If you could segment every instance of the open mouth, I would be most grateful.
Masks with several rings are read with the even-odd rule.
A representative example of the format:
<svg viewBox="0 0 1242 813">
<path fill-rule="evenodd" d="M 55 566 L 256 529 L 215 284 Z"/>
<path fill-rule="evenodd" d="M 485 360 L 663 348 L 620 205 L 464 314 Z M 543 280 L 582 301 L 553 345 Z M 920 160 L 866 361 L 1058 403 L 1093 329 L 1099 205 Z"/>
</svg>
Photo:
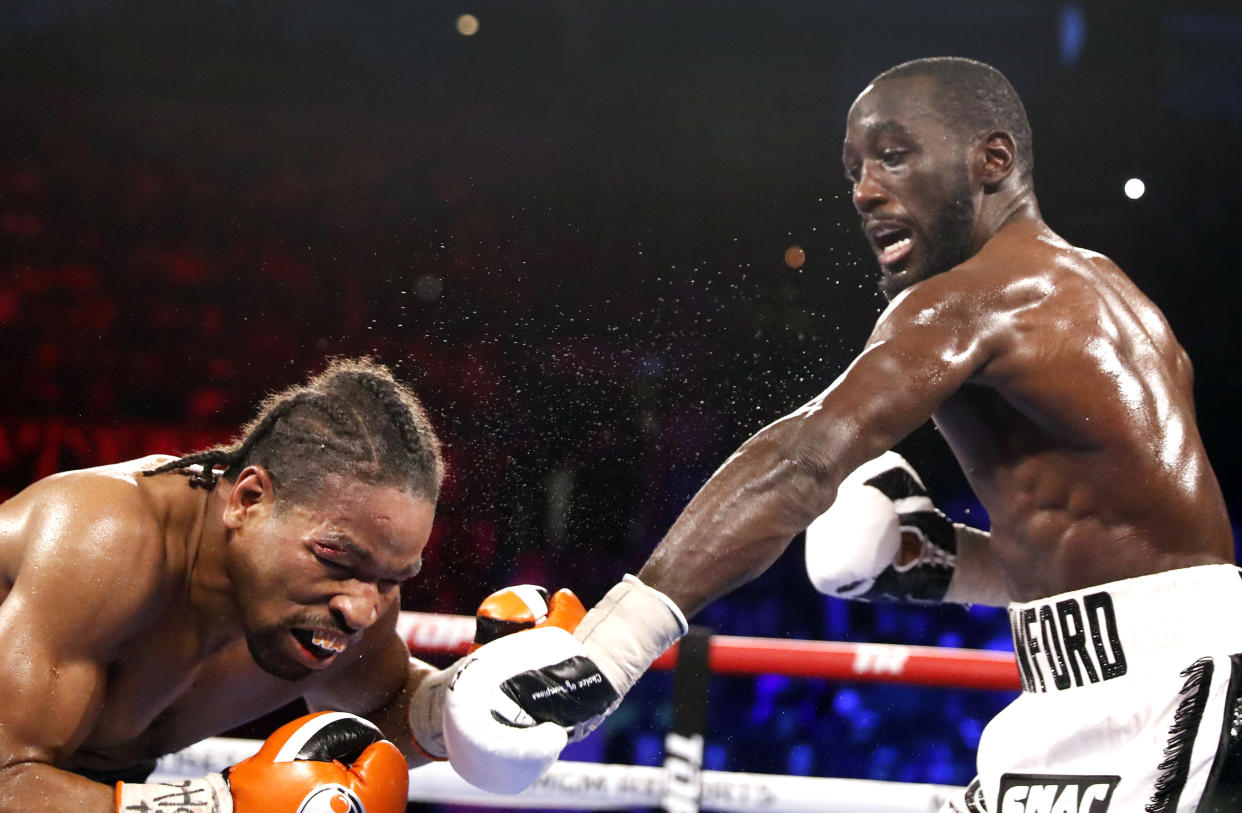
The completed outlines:
<svg viewBox="0 0 1242 813">
<path fill-rule="evenodd" d="M 889 267 L 902 261 L 908 256 L 913 247 L 913 235 L 911 231 L 903 226 L 879 226 L 869 230 L 869 236 L 876 251 L 880 264 L 885 267 Z"/>
<path fill-rule="evenodd" d="M 348 643 L 344 637 L 327 631 L 301 628 L 291 629 L 291 634 L 306 652 L 316 661 L 326 661 L 345 650 Z"/>
</svg>

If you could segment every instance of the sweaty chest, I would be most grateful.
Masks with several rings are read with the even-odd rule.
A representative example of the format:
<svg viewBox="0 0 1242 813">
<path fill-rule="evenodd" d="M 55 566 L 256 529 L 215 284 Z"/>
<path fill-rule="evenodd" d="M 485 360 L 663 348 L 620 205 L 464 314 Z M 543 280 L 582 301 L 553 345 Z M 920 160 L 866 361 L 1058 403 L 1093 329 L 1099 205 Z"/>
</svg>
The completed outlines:
<svg viewBox="0 0 1242 813">
<path fill-rule="evenodd" d="M 201 739 L 227 731 L 297 698 L 302 691 L 299 684 L 277 679 L 261 671 L 250 657 L 244 642 L 238 642 L 203 659 L 177 645 L 176 641 L 154 636 L 112 664 L 102 710 L 89 734 L 69 763 L 99 770 L 127 766 L 175 751 Z"/>
<path fill-rule="evenodd" d="M 1035 441 L 1036 428 L 1023 418 L 993 390 L 984 387 L 967 385 L 940 406 L 933 416 L 935 423 L 961 465 L 973 488 L 987 490 L 990 480 L 989 474 L 1007 459 L 1012 459 L 1018 450 L 1030 447 Z"/>
<path fill-rule="evenodd" d="M 1040 415 L 1013 403 L 996 390 L 984 386 L 968 385 L 942 404 L 933 417 L 936 425 L 954 453 L 975 494 L 995 521 L 1006 509 L 1022 502 L 1025 481 L 1014 472 L 1027 461 L 1034 459 L 1046 460 L 1072 446 L 1057 427 L 1041 419 Z"/>
</svg>

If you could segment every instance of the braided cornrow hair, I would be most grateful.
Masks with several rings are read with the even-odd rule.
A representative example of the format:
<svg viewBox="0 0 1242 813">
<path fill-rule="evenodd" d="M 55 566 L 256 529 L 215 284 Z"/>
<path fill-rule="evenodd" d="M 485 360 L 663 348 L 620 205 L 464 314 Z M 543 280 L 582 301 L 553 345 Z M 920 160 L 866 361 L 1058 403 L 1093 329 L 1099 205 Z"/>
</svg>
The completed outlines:
<svg viewBox="0 0 1242 813">
<path fill-rule="evenodd" d="M 324 372 L 305 383 L 268 396 L 257 415 L 234 442 L 187 455 L 143 473 L 148 476 L 175 471 L 190 476 L 190 486 L 212 489 L 220 477 L 232 480 L 248 465 L 262 465 L 269 471 L 277 494 L 300 503 L 311 497 L 329 472 L 345 475 L 369 484 L 393 486 L 435 502 L 444 473 L 439 441 L 420 402 L 410 389 L 397 381 L 386 367 L 368 358 L 333 360 Z"/>
</svg>

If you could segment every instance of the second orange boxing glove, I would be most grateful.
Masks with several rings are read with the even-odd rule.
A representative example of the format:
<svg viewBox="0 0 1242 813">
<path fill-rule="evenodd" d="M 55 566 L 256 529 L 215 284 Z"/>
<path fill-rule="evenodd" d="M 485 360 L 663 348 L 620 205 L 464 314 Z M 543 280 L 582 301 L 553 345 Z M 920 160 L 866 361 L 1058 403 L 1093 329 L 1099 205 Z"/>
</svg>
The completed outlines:
<svg viewBox="0 0 1242 813">
<path fill-rule="evenodd" d="M 498 638 L 522 630 L 545 626 L 557 626 L 572 632 L 585 614 L 585 607 L 571 590 L 562 588 L 550 596 L 545 588 L 535 585 L 517 585 L 498 590 L 484 599 L 476 613 L 476 629 L 471 650 Z"/>
</svg>

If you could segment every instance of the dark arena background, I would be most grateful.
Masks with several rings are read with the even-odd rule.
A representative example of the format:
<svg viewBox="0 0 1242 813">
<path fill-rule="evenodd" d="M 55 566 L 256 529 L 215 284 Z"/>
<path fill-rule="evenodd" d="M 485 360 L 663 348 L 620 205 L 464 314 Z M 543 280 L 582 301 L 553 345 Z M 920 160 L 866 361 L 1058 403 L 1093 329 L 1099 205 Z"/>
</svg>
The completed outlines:
<svg viewBox="0 0 1242 813">
<path fill-rule="evenodd" d="M 1035 134 L 1036 188 L 1048 223 L 1069 240 L 1112 256 L 1162 308 L 1194 362 L 1201 429 L 1235 518 L 1242 515 L 1242 318 L 1242 11 L 1236 2 L 926 2 L 463 0 L 184 0 L 10 0 L 0 6 L 0 494 L 6 498 L 42 475 L 156 452 L 186 452 L 232 436 L 268 391 L 299 381 L 337 354 L 372 354 L 394 367 L 423 397 L 447 445 L 450 473 L 423 574 L 403 588 L 405 609 L 465 614 L 490 590 L 519 581 L 573 587 L 588 604 L 645 557 L 698 486 L 751 433 L 820 392 L 859 350 L 883 302 L 841 171 L 840 145 L 847 106 L 875 73 L 908 58 L 949 54 L 978 58 L 1004 70 L 1025 100 Z M 1010 694 L 766 676 L 711 679 L 705 767 L 722 770 L 966 784 L 982 726 Z M 726 635 L 1011 649 L 1002 610 L 858 605 L 819 596 L 806 581 L 800 538 L 768 574 L 711 607 L 695 620 Z M 670 673 L 648 675 L 604 729 L 566 754 L 571 759 L 659 765 L 672 697 Z M 987 525 L 946 448 L 929 426 L 900 446 L 954 518 Z"/>
</svg>

